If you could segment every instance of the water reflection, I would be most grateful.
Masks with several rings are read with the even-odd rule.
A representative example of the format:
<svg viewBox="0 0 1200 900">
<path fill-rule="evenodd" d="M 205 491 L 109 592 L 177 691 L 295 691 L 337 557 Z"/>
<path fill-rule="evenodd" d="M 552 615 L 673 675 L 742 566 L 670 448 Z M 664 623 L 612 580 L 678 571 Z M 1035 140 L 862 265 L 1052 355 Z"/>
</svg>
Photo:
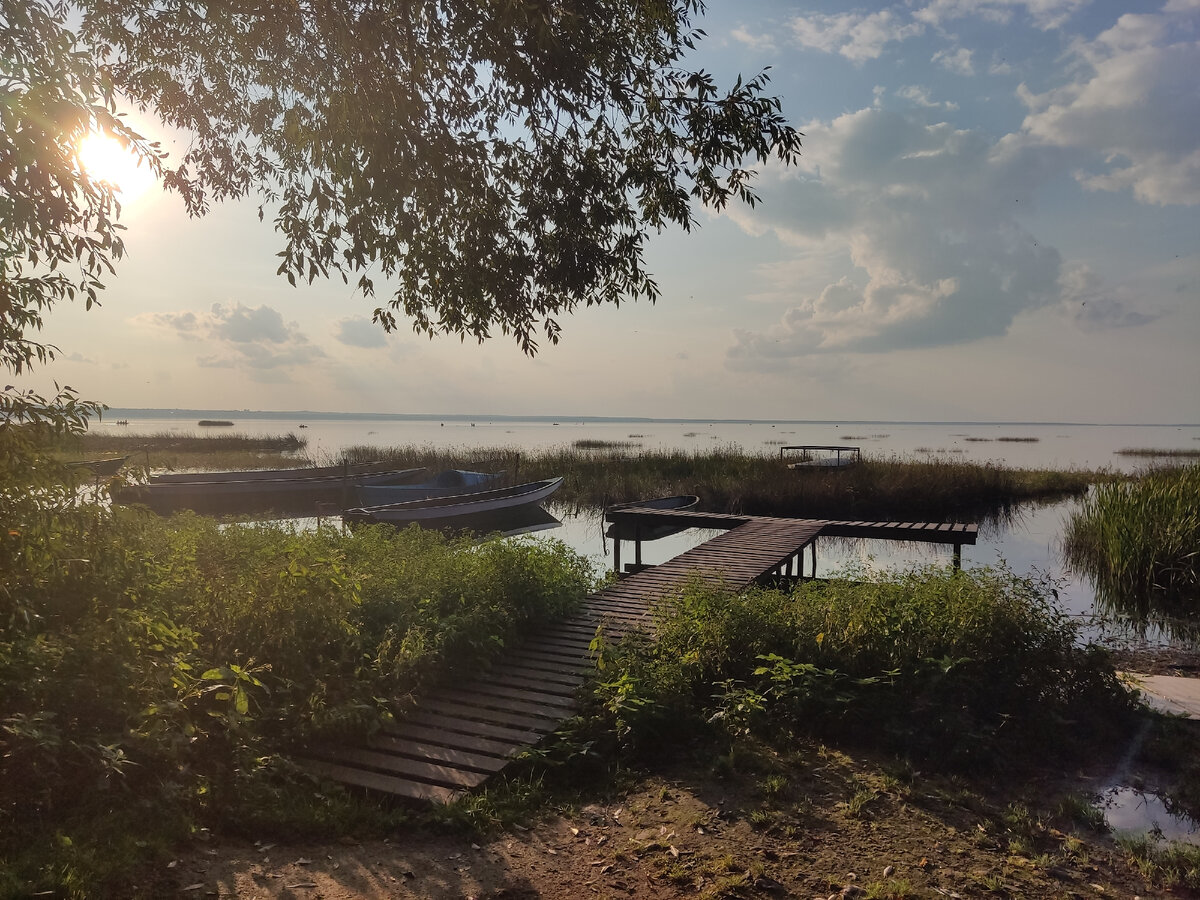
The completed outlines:
<svg viewBox="0 0 1200 900">
<path fill-rule="evenodd" d="M 1103 793 L 1099 804 L 1111 829 L 1116 833 L 1152 834 L 1171 841 L 1180 841 L 1200 845 L 1200 822 L 1182 813 L 1172 812 L 1167 802 L 1155 793 L 1126 786 L 1114 786 Z"/>
</svg>

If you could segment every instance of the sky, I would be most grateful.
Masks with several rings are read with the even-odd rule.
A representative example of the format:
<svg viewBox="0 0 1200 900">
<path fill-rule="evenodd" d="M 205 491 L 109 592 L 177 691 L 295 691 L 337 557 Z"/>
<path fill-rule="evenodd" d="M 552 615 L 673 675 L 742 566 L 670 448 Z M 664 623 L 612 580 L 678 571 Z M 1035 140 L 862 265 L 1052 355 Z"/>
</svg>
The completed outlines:
<svg viewBox="0 0 1200 900">
<path fill-rule="evenodd" d="M 27 383 L 45 390 L 55 380 L 111 406 L 397 413 L 956 421 L 1200 423 L 1200 0 L 1118 3 L 1095 0 L 922 0 L 869 4 L 713 0 L 701 23 L 708 35 L 690 59 L 726 83 L 770 66 L 772 90 L 805 138 L 799 166 L 767 165 L 756 178 L 760 205 L 700 213 L 700 229 L 656 234 L 647 259 L 663 293 L 658 303 L 589 309 L 563 319 L 563 339 L 531 359 L 501 335 L 484 344 L 414 335 L 404 324 L 390 335 L 370 323 L 374 305 L 337 280 L 295 288 L 274 273 L 281 241 L 251 202 L 218 206 L 204 220 L 188 220 L 178 198 L 152 190 L 126 201 L 127 250 L 100 308 L 57 306 L 42 333 L 61 353 Z"/>
</svg>

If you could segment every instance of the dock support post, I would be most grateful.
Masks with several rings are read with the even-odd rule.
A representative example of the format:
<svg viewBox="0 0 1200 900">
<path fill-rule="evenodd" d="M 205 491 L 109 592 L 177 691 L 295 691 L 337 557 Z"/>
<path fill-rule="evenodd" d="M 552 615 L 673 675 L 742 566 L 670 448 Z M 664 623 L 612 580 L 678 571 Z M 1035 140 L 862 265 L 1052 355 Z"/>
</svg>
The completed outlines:
<svg viewBox="0 0 1200 900">
<path fill-rule="evenodd" d="M 642 563 L 642 552 L 641 529 L 640 525 L 635 526 L 635 564 L 640 567 Z"/>
<path fill-rule="evenodd" d="M 619 577 L 621 572 L 621 540 L 619 536 L 614 536 L 614 571 Z"/>
<path fill-rule="evenodd" d="M 956 543 L 954 546 L 953 561 L 953 567 L 956 571 L 961 569 L 961 555 L 962 545 Z"/>
</svg>

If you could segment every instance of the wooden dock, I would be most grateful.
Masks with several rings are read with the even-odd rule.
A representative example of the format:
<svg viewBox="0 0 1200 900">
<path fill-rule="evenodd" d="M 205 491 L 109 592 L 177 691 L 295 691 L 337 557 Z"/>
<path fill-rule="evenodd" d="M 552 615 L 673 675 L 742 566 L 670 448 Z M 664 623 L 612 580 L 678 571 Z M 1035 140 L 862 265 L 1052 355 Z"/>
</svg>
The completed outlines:
<svg viewBox="0 0 1200 900">
<path fill-rule="evenodd" d="M 447 804 L 502 770 L 516 755 L 541 741 L 577 711 L 577 693 L 592 667 L 590 645 L 600 629 L 611 639 L 652 624 L 651 607 L 694 581 L 737 591 L 757 582 L 793 573 L 806 550 L 823 534 L 974 544 L 977 527 L 920 523 L 872 523 L 728 515 L 677 511 L 627 509 L 609 515 L 651 524 L 654 518 L 691 527 L 725 529 L 722 533 L 660 565 L 642 569 L 606 589 L 589 595 L 574 615 L 544 627 L 501 656 L 486 673 L 429 691 L 400 719 L 358 747 L 336 746 L 313 747 L 301 762 L 309 770 L 329 779 L 416 800 Z"/>
</svg>

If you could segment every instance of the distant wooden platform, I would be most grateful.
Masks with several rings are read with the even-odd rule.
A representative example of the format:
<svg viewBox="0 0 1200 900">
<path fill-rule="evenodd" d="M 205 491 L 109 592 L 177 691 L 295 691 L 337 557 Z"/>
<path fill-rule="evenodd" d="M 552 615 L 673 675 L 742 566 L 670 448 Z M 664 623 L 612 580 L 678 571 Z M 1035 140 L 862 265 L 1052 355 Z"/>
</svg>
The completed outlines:
<svg viewBox="0 0 1200 900">
<path fill-rule="evenodd" d="M 725 529 L 722 533 L 662 564 L 646 568 L 587 598 L 575 614 L 542 628 L 502 655 L 488 670 L 430 690 L 396 722 L 359 746 L 313 746 L 300 762 L 310 771 L 336 781 L 419 801 L 449 803 L 504 769 L 517 755 L 541 741 L 577 711 L 577 693 L 593 667 L 590 646 L 599 631 L 614 640 L 634 630 L 651 628 L 653 606 L 694 582 L 738 590 L 767 579 L 799 570 L 803 552 L 822 534 L 875 537 L 904 534 L 896 539 L 974 544 L 977 527 L 920 523 L 872 523 L 727 515 L 665 510 L 626 509 L 609 515 L 610 520 L 656 517 L 692 527 Z"/>
<path fill-rule="evenodd" d="M 856 445 L 785 445 L 780 447 L 780 458 L 790 469 L 807 468 L 841 468 L 861 462 L 861 448 Z M 787 454 L 799 452 L 799 458 L 793 457 L 791 462 L 787 462 Z"/>
</svg>

